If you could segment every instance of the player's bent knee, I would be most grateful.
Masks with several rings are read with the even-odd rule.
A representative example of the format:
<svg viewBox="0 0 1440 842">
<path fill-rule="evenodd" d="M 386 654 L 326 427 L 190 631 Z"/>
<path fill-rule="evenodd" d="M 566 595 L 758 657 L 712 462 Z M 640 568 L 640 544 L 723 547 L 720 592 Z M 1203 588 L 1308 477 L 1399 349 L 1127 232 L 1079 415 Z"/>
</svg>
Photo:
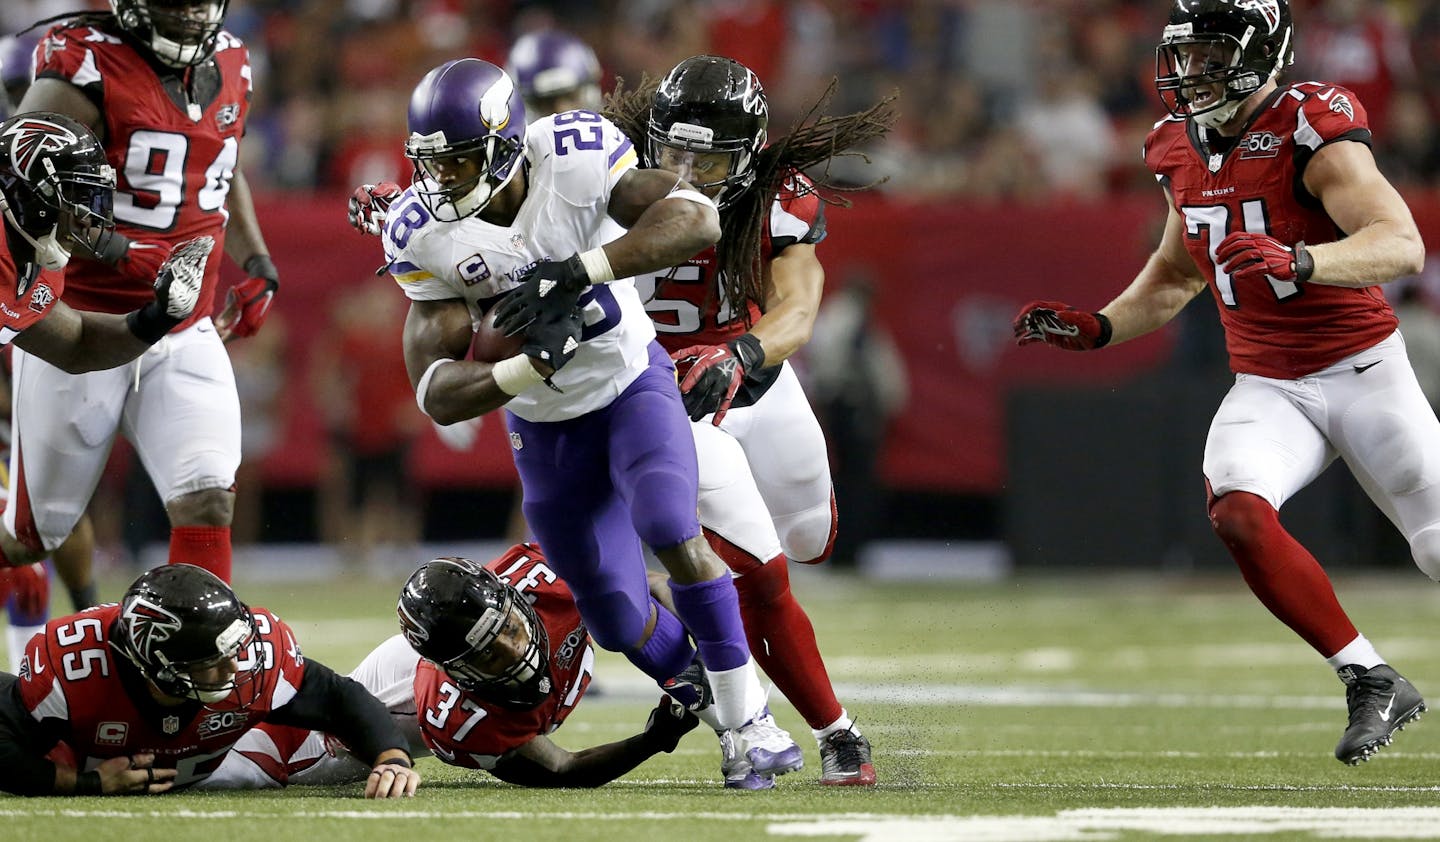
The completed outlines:
<svg viewBox="0 0 1440 842">
<path fill-rule="evenodd" d="M 1277 514 L 1267 501 L 1249 492 L 1234 491 L 1212 500 L 1209 512 L 1212 528 L 1227 546 L 1253 544 L 1272 522 L 1278 519 Z"/>
<path fill-rule="evenodd" d="M 1440 582 L 1440 523 L 1421 530 L 1409 539 L 1413 558 L 1418 568 L 1434 581 Z"/>
<path fill-rule="evenodd" d="M 641 612 L 622 592 L 575 599 L 581 615 L 587 619 L 587 628 L 594 642 L 605 650 L 622 652 L 635 647 L 637 642 L 643 638 L 649 617 L 649 606 L 648 599 Z"/>
<path fill-rule="evenodd" d="M 204 489 L 179 496 L 167 502 L 166 509 L 172 526 L 229 526 L 233 518 L 234 492 L 227 488 Z"/>
<path fill-rule="evenodd" d="M 783 597 L 790 590 L 788 570 L 784 557 L 778 557 L 764 564 L 757 565 L 733 580 L 742 606 L 764 607 Z"/>
</svg>

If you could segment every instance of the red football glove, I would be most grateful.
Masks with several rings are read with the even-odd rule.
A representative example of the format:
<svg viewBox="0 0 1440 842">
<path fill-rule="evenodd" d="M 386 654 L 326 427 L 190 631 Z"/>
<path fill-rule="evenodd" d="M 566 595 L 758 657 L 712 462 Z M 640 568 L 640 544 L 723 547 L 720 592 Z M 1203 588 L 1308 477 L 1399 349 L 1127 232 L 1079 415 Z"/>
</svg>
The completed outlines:
<svg viewBox="0 0 1440 842">
<path fill-rule="evenodd" d="M 228 341 L 232 338 L 253 336 L 262 326 L 278 287 L 278 274 L 268 255 L 255 255 L 245 262 L 245 271 L 251 276 L 232 287 L 227 294 L 225 309 L 215 320 L 218 332 L 222 340 Z"/>
<path fill-rule="evenodd" d="M 1267 235 L 1239 231 L 1227 235 L 1216 250 L 1216 258 L 1224 271 L 1234 279 L 1241 282 L 1261 281 L 1267 277 L 1278 281 L 1295 283 L 1307 281 L 1313 272 L 1313 262 L 1302 241 L 1292 248 Z"/>
<path fill-rule="evenodd" d="M 755 371 L 764 366 L 765 354 L 758 339 L 748 332 L 723 345 L 708 346 L 702 345 L 690 346 L 675 352 L 671 355 L 682 367 L 688 365 L 680 384 L 684 404 L 691 421 L 697 421 L 713 413 L 712 424 L 719 427 L 748 371 Z"/>
<path fill-rule="evenodd" d="M 1013 322 L 1013 331 L 1019 346 L 1039 342 L 1066 350 L 1080 351 L 1097 349 L 1107 344 L 1112 336 L 1112 328 L 1108 318 L 1101 314 L 1081 311 L 1059 301 L 1032 301 L 1024 306 Z"/>
<path fill-rule="evenodd" d="M 386 215 L 391 204 L 403 191 L 399 185 L 391 182 L 382 182 L 375 185 L 365 184 L 355 190 L 348 202 L 348 220 L 350 225 L 362 234 L 379 235 L 383 227 Z"/>
<path fill-rule="evenodd" d="M 42 619 L 48 617 L 48 608 L 50 600 L 49 577 L 43 563 L 35 563 L 11 568 L 5 568 L 4 572 L 8 573 L 10 593 L 15 599 L 16 614 L 11 617 L 13 623 L 17 614 L 27 620 Z"/>
</svg>

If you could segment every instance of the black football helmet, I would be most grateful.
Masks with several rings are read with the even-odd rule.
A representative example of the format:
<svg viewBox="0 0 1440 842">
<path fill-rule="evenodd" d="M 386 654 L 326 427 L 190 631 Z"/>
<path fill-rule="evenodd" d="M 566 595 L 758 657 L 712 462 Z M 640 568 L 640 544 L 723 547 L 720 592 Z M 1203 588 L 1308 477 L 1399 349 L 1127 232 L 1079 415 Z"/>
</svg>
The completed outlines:
<svg viewBox="0 0 1440 842">
<path fill-rule="evenodd" d="M 1202 125 L 1213 129 L 1232 119 L 1242 102 L 1294 61 L 1294 33 L 1288 0 L 1174 0 L 1169 20 L 1156 51 L 1155 86 L 1171 115 L 1192 118 Z M 1201 90 L 1213 85 L 1223 85 L 1223 97 Z M 1199 68 L 1186 69 L 1186 55 L 1192 64 L 1204 63 Z"/>
<path fill-rule="evenodd" d="M 676 65 L 662 80 L 653 97 L 648 121 L 646 157 L 648 166 L 660 166 L 665 148 L 692 153 L 730 153 L 729 170 L 722 179 L 693 184 L 699 190 L 720 189 L 714 197 L 718 207 L 723 208 L 730 204 L 753 183 L 755 158 L 765 142 L 768 123 L 768 103 L 761 83 L 754 72 L 734 60 L 719 56 L 703 55 L 689 58 Z"/>
<path fill-rule="evenodd" d="M 402 589 L 397 608 L 403 634 L 418 654 L 437 665 L 463 689 L 502 707 L 517 710 L 531 710 L 547 698 L 551 690 L 548 633 L 528 600 L 488 569 L 470 559 L 447 557 L 432 559 L 413 573 Z"/>
<path fill-rule="evenodd" d="M 29 112 L 0 122 L 0 210 L 9 226 L 34 248 L 36 261 L 49 270 L 61 269 L 68 261 L 72 245 L 93 243 L 101 230 L 113 228 L 113 195 L 117 177 L 96 137 L 87 127 L 67 116 L 49 112 Z"/>
<path fill-rule="evenodd" d="M 263 658 L 245 658 L 247 669 L 237 670 L 227 681 L 201 684 L 192 679 L 192 673 L 222 665 L 226 660 L 243 658 L 258 633 L 251 611 L 222 580 L 203 568 L 185 564 L 170 564 L 143 573 L 128 589 L 120 602 L 120 613 L 111 644 L 140 670 L 141 674 L 166 695 L 214 705 L 254 679 L 264 664 Z"/>
<path fill-rule="evenodd" d="M 201 64 L 212 56 L 228 9 L 229 0 L 110 0 L 110 6 L 121 28 L 151 51 L 160 62 L 173 67 L 180 68 Z"/>
</svg>

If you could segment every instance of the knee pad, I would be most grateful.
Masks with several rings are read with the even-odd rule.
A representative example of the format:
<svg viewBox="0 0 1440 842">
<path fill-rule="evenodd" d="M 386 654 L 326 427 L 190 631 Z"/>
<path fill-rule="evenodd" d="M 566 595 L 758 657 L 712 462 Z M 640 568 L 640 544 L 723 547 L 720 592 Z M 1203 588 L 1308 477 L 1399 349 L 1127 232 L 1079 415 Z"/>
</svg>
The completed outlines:
<svg viewBox="0 0 1440 842">
<path fill-rule="evenodd" d="M 1409 539 L 1413 559 L 1419 569 L 1433 580 L 1440 582 L 1440 524 L 1434 524 L 1421 530 Z"/>
<path fill-rule="evenodd" d="M 631 519 L 636 532 L 643 543 L 652 548 L 667 548 L 684 543 L 700 533 L 694 484 L 681 474 L 662 470 L 652 470 L 635 486 L 636 490 L 631 506 Z"/>
<path fill-rule="evenodd" d="M 614 592 L 582 597 L 576 594 L 576 603 L 593 640 L 602 648 L 611 651 L 626 651 L 635 647 L 642 636 L 649 618 L 649 602 L 637 607 L 623 592 Z"/>
<path fill-rule="evenodd" d="M 1209 516 L 1212 528 L 1227 546 L 1242 546 L 1255 544 L 1262 532 L 1278 520 L 1278 513 L 1267 501 L 1249 492 L 1235 491 L 1219 497 L 1212 497 L 1209 508 Z"/>
</svg>

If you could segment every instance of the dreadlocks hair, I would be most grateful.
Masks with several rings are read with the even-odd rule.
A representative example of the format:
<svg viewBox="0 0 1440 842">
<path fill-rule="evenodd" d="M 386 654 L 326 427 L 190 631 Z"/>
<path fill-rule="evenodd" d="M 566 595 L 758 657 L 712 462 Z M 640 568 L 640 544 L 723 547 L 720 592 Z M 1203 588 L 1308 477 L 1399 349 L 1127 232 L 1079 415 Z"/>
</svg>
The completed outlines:
<svg viewBox="0 0 1440 842">
<path fill-rule="evenodd" d="M 722 213 L 722 235 L 717 246 L 721 290 L 732 310 L 743 314 L 749 327 L 750 310 L 745 304 L 754 302 L 763 312 L 765 305 L 761 244 L 770 206 L 776 197 L 789 199 L 814 193 L 822 202 L 848 208 L 853 203 L 842 194 L 868 189 L 886 180 L 882 178 L 864 185 L 847 185 L 831 180 L 830 165 L 839 157 L 858 156 L 868 162 L 870 158 L 855 148 L 884 135 L 897 119 L 894 103 L 899 93 L 892 93 L 863 111 L 836 117 L 819 115 L 838 91 L 838 79 L 833 77 L 824 92 L 787 134 L 766 145 L 755 157 L 755 182 Z M 606 99 L 602 113 L 620 128 L 638 148 L 645 150 L 650 106 L 660 82 L 646 74 L 637 88 L 627 91 L 622 78 Z M 813 184 L 804 187 L 791 179 L 797 172 L 805 172 Z M 707 306 L 716 288 L 707 289 Z"/>
</svg>

